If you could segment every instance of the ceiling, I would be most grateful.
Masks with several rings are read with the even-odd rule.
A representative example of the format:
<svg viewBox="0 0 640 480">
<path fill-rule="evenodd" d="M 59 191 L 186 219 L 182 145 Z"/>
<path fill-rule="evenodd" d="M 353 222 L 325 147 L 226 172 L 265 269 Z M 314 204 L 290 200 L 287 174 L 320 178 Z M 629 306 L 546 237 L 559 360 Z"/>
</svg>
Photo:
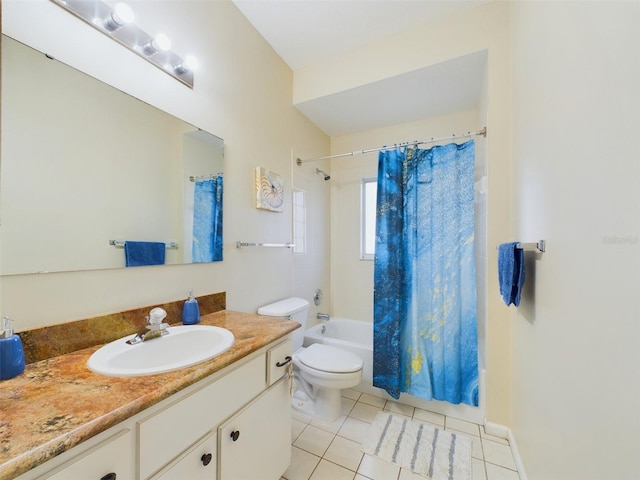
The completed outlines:
<svg viewBox="0 0 640 480">
<path fill-rule="evenodd" d="M 441 20 L 462 10 L 476 6 L 489 0 L 381 0 L 233 0 L 238 8 L 281 57 L 294 71 L 339 54 L 365 46 L 427 23 Z M 486 61 L 486 54 L 468 56 L 299 104 L 295 106 L 328 135 L 335 136 L 406 122 L 450 112 L 472 108 L 477 105 L 480 93 L 480 82 Z"/>
</svg>

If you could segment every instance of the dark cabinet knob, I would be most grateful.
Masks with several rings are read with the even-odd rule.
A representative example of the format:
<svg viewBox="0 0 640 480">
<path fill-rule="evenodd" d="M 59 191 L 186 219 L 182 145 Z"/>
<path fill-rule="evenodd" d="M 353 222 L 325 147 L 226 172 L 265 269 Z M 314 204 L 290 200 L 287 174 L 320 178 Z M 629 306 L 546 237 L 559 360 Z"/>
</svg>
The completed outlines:
<svg viewBox="0 0 640 480">
<path fill-rule="evenodd" d="M 277 362 L 276 365 L 278 367 L 282 367 L 288 364 L 292 361 L 292 357 L 290 356 L 286 356 L 284 362 Z"/>
<path fill-rule="evenodd" d="M 202 464 L 205 466 L 209 465 L 212 459 L 212 454 L 210 453 L 206 453 L 208 454 L 203 454 L 201 458 Z"/>
<path fill-rule="evenodd" d="M 238 431 L 235 431 L 231 432 L 230 436 L 234 442 L 237 441 L 240 435 L 240 432 Z"/>
<path fill-rule="evenodd" d="M 116 480 L 117 476 L 117 474 L 112 472 L 113 473 L 109 473 L 102 477 L 100 480 Z"/>
</svg>

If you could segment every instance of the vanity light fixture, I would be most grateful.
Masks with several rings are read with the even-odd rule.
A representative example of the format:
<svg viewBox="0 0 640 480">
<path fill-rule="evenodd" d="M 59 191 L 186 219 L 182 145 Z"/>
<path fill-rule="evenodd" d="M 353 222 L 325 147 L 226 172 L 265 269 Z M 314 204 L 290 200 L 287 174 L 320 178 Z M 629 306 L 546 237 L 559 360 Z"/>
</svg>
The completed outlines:
<svg viewBox="0 0 640 480">
<path fill-rule="evenodd" d="M 121 2 L 116 4 L 113 8 L 100 0 L 49 0 L 63 8 L 127 48 L 171 76 L 193 89 L 194 79 L 194 71 L 198 65 L 198 61 L 191 54 L 183 58 L 171 50 L 171 42 L 167 36 L 163 34 L 152 36 L 141 29 L 133 23 L 135 16 L 130 6 Z"/>
</svg>

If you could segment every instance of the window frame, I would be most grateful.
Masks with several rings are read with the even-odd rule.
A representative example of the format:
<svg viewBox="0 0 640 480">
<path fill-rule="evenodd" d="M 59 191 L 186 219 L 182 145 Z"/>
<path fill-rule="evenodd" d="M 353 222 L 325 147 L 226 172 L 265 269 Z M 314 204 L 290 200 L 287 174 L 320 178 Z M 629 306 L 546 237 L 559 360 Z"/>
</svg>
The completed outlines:
<svg viewBox="0 0 640 480">
<path fill-rule="evenodd" d="M 377 177 L 363 177 L 361 181 L 360 210 L 360 260 L 374 260 L 375 256 L 375 215 L 377 188 Z M 369 225 L 367 212 L 368 214 L 369 211 L 367 207 L 371 208 L 368 202 L 373 202 L 374 214 L 372 225 Z M 369 235 L 373 235 L 374 247 L 372 252 L 367 251 L 367 240 Z M 372 184 L 376 186 L 375 195 L 371 194 L 367 195 L 367 185 Z M 371 196 L 375 197 L 373 199 L 367 198 Z M 373 232 L 369 231 L 373 228 Z"/>
</svg>

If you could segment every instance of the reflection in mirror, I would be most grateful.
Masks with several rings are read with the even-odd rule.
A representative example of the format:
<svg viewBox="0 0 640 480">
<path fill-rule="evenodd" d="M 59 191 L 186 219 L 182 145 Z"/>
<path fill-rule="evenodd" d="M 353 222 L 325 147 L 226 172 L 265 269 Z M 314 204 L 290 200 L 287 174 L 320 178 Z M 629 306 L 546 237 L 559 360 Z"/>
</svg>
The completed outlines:
<svg viewBox="0 0 640 480">
<path fill-rule="evenodd" d="M 173 247 L 165 245 L 164 264 L 174 264 L 222 260 L 222 196 L 223 140 L 178 119 L 3 35 L 2 40 L 2 125 L 0 192 L 0 275 L 125 267 L 125 241 L 149 242 L 176 243 Z"/>
</svg>

